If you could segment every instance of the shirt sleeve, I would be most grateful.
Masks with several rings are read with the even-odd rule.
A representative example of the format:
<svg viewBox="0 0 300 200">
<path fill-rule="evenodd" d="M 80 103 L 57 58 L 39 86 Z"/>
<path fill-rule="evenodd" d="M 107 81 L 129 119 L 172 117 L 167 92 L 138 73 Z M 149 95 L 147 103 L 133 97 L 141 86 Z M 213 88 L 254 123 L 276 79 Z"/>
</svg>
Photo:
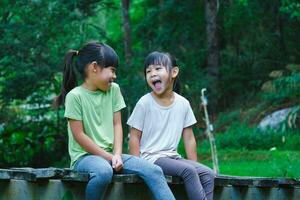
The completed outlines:
<svg viewBox="0 0 300 200">
<path fill-rule="evenodd" d="M 113 112 L 115 112 L 119 111 L 124 108 L 126 107 L 126 105 L 123 97 L 121 93 L 120 88 L 117 84 L 114 91 L 113 102 Z"/>
<path fill-rule="evenodd" d="M 128 125 L 141 131 L 143 131 L 145 115 L 145 111 L 142 105 L 138 103 L 135 107 L 132 113 L 127 122 Z"/>
<path fill-rule="evenodd" d="M 79 96 L 76 95 L 72 93 L 68 93 L 65 100 L 65 110 L 64 117 L 71 119 L 78 120 L 82 121 L 82 107 L 81 102 Z"/>
<path fill-rule="evenodd" d="M 196 123 L 197 121 L 194 114 L 189 102 L 187 104 L 187 110 L 185 118 L 184 127 L 185 128 L 190 126 Z"/>
</svg>

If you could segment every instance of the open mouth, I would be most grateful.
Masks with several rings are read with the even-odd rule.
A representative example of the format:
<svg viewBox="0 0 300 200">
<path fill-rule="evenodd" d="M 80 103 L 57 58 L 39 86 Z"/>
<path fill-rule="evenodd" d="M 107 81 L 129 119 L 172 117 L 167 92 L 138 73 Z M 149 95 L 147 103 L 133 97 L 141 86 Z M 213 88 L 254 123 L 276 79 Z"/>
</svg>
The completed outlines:
<svg viewBox="0 0 300 200">
<path fill-rule="evenodd" d="M 111 81 L 108 81 L 108 87 L 110 87 L 112 85 L 113 81 L 109 80 Z"/>
<path fill-rule="evenodd" d="M 158 90 L 160 90 L 162 88 L 161 81 L 162 80 L 155 80 L 151 83 L 153 84 L 155 89 Z"/>
</svg>

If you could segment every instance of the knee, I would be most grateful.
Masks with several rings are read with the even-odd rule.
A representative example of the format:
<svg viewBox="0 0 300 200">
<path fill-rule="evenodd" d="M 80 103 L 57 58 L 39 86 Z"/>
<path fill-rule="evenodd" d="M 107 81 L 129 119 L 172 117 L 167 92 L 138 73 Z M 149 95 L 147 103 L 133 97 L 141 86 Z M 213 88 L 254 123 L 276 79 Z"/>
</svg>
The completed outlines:
<svg viewBox="0 0 300 200">
<path fill-rule="evenodd" d="M 183 170 L 181 175 L 183 178 L 187 178 L 195 176 L 195 177 L 197 176 L 198 178 L 198 174 L 196 168 L 190 165 L 186 166 Z"/>
<path fill-rule="evenodd" d="M 161 168 L 162 167 L 157 166 L 159 165 L 152 164 L 148 166 L 146 166 L 148 167 L 141 171 L 141 173 L 145 176 L 146 176 L 150 178 L 157 179 L 161 177 L 164 177 L 164 174 Z"/>
<path fill-rule="evenodd" d="M 153 164 L 149 169 L 150 169 L 150 174 L 152 174 L 158 176 L 163 176 L 164 174 L 162 168 L 157 165 Z"/>
<path fill-rule="evenodd" d="M 161 167 L 157 165 L 154 164 L 153 169 L 154 173 L 158 174 L 162 174 L 163 176 L 163 171 Z"/>
<path fill-rule="evenodd" d="M 214 184 L 214 180 L 216 176 L 216 174 L 213 170 L 209 169 L 205 171 L 207 172 L 204 173 L 204 177 L 206 177 L 203 179 L 207 180 L 208 183 Z"/>
<path fill-rule="evenodd" d="M 110 183 L 111 183 L 113 175 L 113 171 L 112 168 L 109 168 L 105 169 L 100 169 L 96 171 L 90 172 L 90 180 L 94 180 L 92 181 L 99 183 L 97 184 L 106 185 Z"/>
<path fill-rule="evenodd" d="M 210 178 L 210 179 L 214 180 L 215 176 L 216 178 L 216 174 L 213 170 L 209 169 L 211 170 L 208 170 L 207 174 Z"/>
</svg>

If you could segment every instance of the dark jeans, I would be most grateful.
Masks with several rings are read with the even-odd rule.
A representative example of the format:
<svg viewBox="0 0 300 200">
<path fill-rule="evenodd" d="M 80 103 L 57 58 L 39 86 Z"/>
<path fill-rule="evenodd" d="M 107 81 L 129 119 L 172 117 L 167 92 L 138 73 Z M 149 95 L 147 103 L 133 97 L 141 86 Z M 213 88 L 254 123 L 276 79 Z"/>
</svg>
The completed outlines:
<svg viewBox="0 0 300 200">
<path fill-rule="evenodd" d="M 209 168 L 197 162 L 180 158 L 175 159 L 167 157 L 163 157 L 155 161 L 155 164 L 161 167 L 165 175 L 179 176 L 183 179 L 186 191 L 189 199 L 192 200 L 213 200 L 214 181 L 215 173 Z"/>
</svg>

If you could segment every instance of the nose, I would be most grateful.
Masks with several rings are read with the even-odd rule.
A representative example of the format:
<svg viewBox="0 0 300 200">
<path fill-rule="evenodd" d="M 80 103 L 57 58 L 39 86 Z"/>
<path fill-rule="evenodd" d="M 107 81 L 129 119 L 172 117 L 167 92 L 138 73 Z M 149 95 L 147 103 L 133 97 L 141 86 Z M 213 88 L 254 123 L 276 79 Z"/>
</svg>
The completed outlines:
<svg viewBox="0 0 300 200">
<path fill-rule="evenodd" d="M 116 73 L 113 73 L 113 79 L 116 79 L 117 78 Z"/>
<path fill-rule="evenodd" d="M 157 74 L 155 70 L 152 70 L 150 73 L 150 77 L 155 77 Z"/>
</svg>

